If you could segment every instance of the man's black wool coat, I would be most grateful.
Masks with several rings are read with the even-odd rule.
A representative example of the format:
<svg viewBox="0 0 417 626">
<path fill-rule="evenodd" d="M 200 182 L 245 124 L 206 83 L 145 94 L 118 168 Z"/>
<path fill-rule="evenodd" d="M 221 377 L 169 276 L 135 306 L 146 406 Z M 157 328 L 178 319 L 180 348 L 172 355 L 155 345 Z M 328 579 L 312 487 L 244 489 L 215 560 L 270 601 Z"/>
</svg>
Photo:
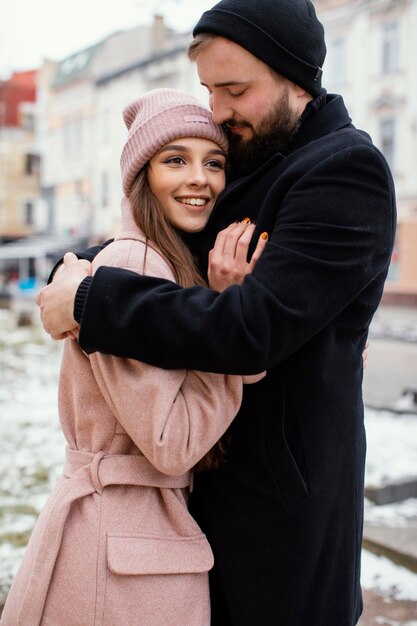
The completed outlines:
<svg viewBox="0 0 417 626">
<path fill-rule="evenodd" d="M 205 255 L 212 245 L 217 231 L 232 222 L 248 216 L 257 222 L 257 235 L 266 230 L 271 236 L 260 262 L 241 287 L 233 286 L 219 294 L 205 288 L 181 289 L 172 283 L 137 276 L 114 268 L 100 268 L 91 283 L 82 318 L 80 341 L 81 347 L 139 359 L 166 368 L 188 368 L 217 372 L 248 374 L 268 370 L 267 376 L 259 384 L 246 386 L 241 411 L 230 429 L 227 459 L 221 468 L 196 477 L 191 506 L 213 546 L 218 576 L 213 584 L 213 626 L 353 626 L 363 610 L 359 583 L 362 528 L 365 442 L 362 396 L 362 353 L 372 317 L 380 300 L 393 244 L 396 217 L 393 183 L 385 160 L 366 134 L 352 127 L 341 96 L 328 96 L 326 104 L 303 123 L 287 155 L 278 154 L 248 177 L 230 184 L 222 195 L 200 242 Z M 219 579 L 225 592 L 228 608 L 222 607 L 216 586 Z"/>
</svg>

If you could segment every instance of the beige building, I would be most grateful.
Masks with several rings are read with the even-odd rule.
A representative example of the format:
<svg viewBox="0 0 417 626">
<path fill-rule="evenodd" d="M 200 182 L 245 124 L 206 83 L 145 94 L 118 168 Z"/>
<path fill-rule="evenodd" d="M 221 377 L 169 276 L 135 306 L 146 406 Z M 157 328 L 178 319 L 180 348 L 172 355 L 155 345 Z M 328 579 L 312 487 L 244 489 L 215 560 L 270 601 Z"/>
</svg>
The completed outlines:
<svg viewBox="0 0 417 626">
<path fill-rule="evenodd" d="M 19 128 L 0 128 L 0 238 L 5 242 L 32 234 L 38 230 L 35 219 L 35 208 L 39 193 L 39 159 L 35 146 L 34 129 L 23 127 Z"/>
<path fill-rule="evenodd" d="M 0 242 L 7 242 L 37 232 L 39 226 L 36 222 L 35 206 L 39 195 L 39 157 L 36 145 L 35 128 L 35 79 L 36 71 L 16 73 L 9 79 L 1 82 L 0 87 Z"/>
<path fill-rule="evenodd" d="M 186 52 L 190 36 L 180 37 L 172 42 L 164 40 L 161 35 L 157 48 L 137 62 L 115 71 L 106 71 L 96 77 L 96 96 L 95 143 L 93 163 L 93 198 L 94 212 L 93 233 L 97 239 L 106 238 L 112 234 L 120 219 L 120 204 L 122 193 L 120 166 L 120 155 L 127 136 L 127 130 L 122 119 L 122 111 L 130 101 L 145 91 L 162 87 L 181 89 L 196 94 L 203 102 L 207 100 L 207 96 L 199 83 L 195 67 L 189 62 Z"/>
<path fill-rule="evenodd" d="M 43 98 L 39 105 L 40 129 L 43 162 L 41 179 L 43 201 L 48 218 L 50 233 L 102 239 L 113 231 L 115 222 L 119 215 L 121 194 L 119 160 L 125 132 L 121 115 L 122 108 L 131 98 L 148 88 L 146 76 L 150 66 L 161 64 L 179 49 L 185 60 L 185 47 L 179 34 L 165 28 L 161 17 L 155 17 L 153 26 L 141 26 L 114 34 L 95 45 L 75 53 L 57 64 L 54 73 L 46 63 L 39 74 L 43 85 Z M 164 80 L 175 81 L 176 74 L 169 65 L 164 71 Z"/>
<path fill-rule="evenodd" d="M 100 49 L 100 44 L 78 52 L 51 68 L 49 64 L 41 69 L 40 78 L 43 83 L 43 96 L 39 101 L 40 140 L 42 147 L 42 172 L 41 176 L 42 194 L 48 216 L 48 227 L 50 234 L 65 234 L 82 235 L 89 231 L 92 216 L 91 197 L 92 132 L 94 116 L 94 85 L 92 75 L 94 61 Z"/>
<path fill-rule="evenodd" d="M 417 300 L 417 178 L 416 173 L 417 151 L 417 36 L 417 0 L 315 0 L 315 5 L 319 16 L 325 27 L 328 54 L 324 68 L 323 83 L 329 92 L 341 93 L 345 99 L 354 124 L 370 133 L 375 143 L 385 155 L 391 168 L 396 186 L 398 213 L 398 223 L 396 244 L 386 288 L 385 299 L 395 296 L 397 300 Z"/>
</svg>

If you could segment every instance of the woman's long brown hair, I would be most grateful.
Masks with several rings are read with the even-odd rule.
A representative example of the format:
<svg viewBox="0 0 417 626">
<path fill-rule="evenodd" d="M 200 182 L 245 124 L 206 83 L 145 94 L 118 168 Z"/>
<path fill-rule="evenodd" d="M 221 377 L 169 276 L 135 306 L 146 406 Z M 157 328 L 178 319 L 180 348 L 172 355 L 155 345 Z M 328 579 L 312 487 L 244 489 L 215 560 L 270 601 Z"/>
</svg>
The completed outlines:
<svg viewBox="0 0 417 626">
<path fill-rule="evenodd" d="M 206 284 L 198 270 L 194 259 L 189 249 L 173 226 L 167 220 L 164 210 L 150 188 L 147 175 L 147 166 L 141 170 L 133 184 L 130 196 L 132 214 L 135 222 L 149 242 L 153 243 L 170 265 L 177 283 L 183 287 L 188 287 Z M 224 447 L 221 439 L 197 464 L 194 469 L 200 471 L 218 467 L 224 456 Z M 146 272 L 146 250 L 144 267 Z"/>
<path fill-rule="evenodd" d="M 149 241 L 153 243 L 170 265 L 177 283 L 183 287 L 189 287 L 199 285 L 206 285 L 196 266 L 194 259 L 190 251 L 174 227 L 167 220 L 164 210 L 151 190 L 148 182 L 146 165 L 139 174 L 133 184 L 130 196 L 133 217 L 137 225 Z"/>
</svg>

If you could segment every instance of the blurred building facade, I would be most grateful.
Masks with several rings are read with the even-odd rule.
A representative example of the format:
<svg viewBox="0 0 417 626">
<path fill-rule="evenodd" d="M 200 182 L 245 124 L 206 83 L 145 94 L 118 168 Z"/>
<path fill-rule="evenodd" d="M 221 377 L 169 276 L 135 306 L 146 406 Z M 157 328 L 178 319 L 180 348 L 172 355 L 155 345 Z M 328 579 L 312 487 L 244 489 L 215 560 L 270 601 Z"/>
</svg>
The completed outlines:
<svg viewBox="0 0 417 626">
<path fill-rule="evenodd" d="M 188 62 L 186 51 L 192 34 L 182 35 L 166 28 L 162 17 L 155 16 L 153 24 L 113 34 L 95 45 L 77 52 L 58 63 L 45 60 L 37 75 L 37 121 L 36 148 L 41 155 L 40 191 L 33 222 L 38 231 L 51 236 L 72 236 L 97 242 L 113 235 L 118 223 L 122 193 L 119 166 L 120 153 L 127 134 L 121 111 L 131 99 L 152 88 L 169 87 L 187 90 L 207 104 L 207 94 L 199 83 L 195 65 Z M 324 69 L 323 84 L 329 92 L 341 93 L 346 101 L 354 124 L 368 131 L 389 162 L 396 184 L 398 207 L 398 230 L 396 243 L 385 294 L 414 294 L 417 303 L 417 177 L 414 170 L 417 157 L 417 47 L 417 0 L 314 0 L 317 12 L 325 27 L 328 53 Z M 22 215 L 22 199 L 19 208 L 8 203 L 10 214 Z M 1 200 L 0 221 L 5 213 L 5 200 Z"/>
<path fill-rule="evenodd" d="M 77 52 L 57 64 L 51 73 L 51 65 L 46 62 L 38 73 L 43 95 L 39 102 L 39 142 L 42 147 L 42 167 L 41 172 L 42 200 L 48 215 L 48 228 L 51 233 L 79 236 L 87 236 L 96 241 L 105 239 L 113 234 L 120 217 L 120 202 L 122 195 L 119 161 L 127 131 L 122 118 L 122 110 L 130 100 L 147 90 L 161 86 L 185 89 L 194 92 L 202 89 L 197 80 L 195 69 L 188 61 L 186 51 L 190 36 L 183 36 L 165 27 L 162 17 L 155 16 L 153 24 L 114 34 L 94 46 Z"/>
<path fill-rule="evenodd" d="M 324 68 L 324 84 L 328 91 L 342 93 L 354 124 L 370 133 L 375 143 L 385 155 L 392 171 L 396 187 L 398 214 L 398 222 L 396 243 L 385 293 L 385 300 L 400 301 L 410 299 L 417 304 L 417 177 L 416 173 L 417 153 L 417 63 L 417 0 L 315 0 L 315 6 L 326 31 L 327 57 Z"/>
<path fill-rule="evenodd" d="M 37 229 L 35 208 L 39 197 L 40 185 L 39 155 L 36 144 L 35 124 L 36 80 L 37 71 L 15 72 L 8 80 L 0 81 L 0 242 L 5 242 L 32 234 Z"/>
</svg>

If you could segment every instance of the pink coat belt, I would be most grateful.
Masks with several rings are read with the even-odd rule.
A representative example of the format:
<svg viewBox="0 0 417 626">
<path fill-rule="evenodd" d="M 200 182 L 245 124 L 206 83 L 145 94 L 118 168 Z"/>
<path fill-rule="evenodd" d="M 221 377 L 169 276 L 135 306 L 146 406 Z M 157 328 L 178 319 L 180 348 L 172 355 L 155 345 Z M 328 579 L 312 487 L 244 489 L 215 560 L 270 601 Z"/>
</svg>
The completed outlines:
<svg viewBox="0 0 417 626">
<path fill-rule="evenodd" d="M 38 626 L 41 621 L 47 593 L 61 542 L 65 523 L 72 504 L 77 500 L 95 493 L 102 494 L 104 487 L 111 485 L 130 485 L 163 488 L 185 488 L 190 485 L 191 471 L 179 476 L 171 476 L 160 473 L 144 456 L 132 455 L 109 455 L 102 451 L 96 453 L 79 451 L 67 447 L 64 475 L 68 480 L 62 480 L 42 512 L 42 522 L 41 535 L 38 539 L 38 548 L 34 561 L 30 578 L 18 617 L 18 624 L 24 626 Z"/>
</svg>

